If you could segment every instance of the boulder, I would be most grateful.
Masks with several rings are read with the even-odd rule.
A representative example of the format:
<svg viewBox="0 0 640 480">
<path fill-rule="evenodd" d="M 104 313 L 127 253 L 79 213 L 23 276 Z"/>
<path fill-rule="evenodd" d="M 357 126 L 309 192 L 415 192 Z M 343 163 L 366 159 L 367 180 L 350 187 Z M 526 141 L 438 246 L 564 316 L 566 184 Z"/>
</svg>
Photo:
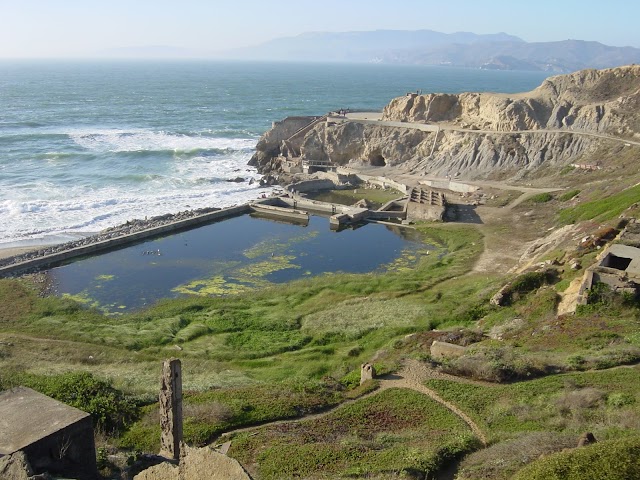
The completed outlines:
<svg viewBox="0 0 640 480">
<path fill-rule="evenodd" d="M 21 451 L 18 451 L 10 455 L 6 456 L 0 458 L 0 479 L 5 480 L 28 480 L 34 473 L 25 454 Z"/>
<path fill-rule="evenodd" d="M 465 354 L 466 348 L 461 346 L 445 342 L 435 340 L 432 344 L 430 348 L 430 354 L 433 359 L 456 358 L 461 356 Z"/>
<path fill-rule="evenodd" d="M 165 462 L 146 469 L 135 476 L 133 480 L 200 480 L 204 479 L 211 480 L 251 480 L 251 478 L 236 460 L 206 447 L 200 448 L 192 448 L 182 443 L 180 450 L 181 454 L 178 466 Z"/>
</svg>

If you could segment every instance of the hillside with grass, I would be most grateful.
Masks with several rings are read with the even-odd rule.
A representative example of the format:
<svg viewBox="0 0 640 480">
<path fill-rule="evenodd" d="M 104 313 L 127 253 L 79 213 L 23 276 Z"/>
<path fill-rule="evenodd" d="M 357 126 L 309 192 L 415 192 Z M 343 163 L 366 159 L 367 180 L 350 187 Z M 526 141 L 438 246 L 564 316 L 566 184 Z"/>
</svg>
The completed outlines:
<svg viewBox="0 0 640 480">
<path fill-rule="evenodd" d="M 419 223 L 408 227 L 429 247 L 411 259 L 401 257 L 377 273 L 355 274 L 334 273 L 227 296 L 195 296 L 164 300 L 146 309 L 112 317 L 68 299 L 47 295 L 43 273 L 0 280 L 0 390 L 23 384 L 91 413 L 94 420 L 99 468 L 103 478 L 129 478 L 142 468 L 141 458 L 159 451 L 160 433 L 157 397 L 162 360 L 180 357 L 183 369 L 185 442 L 190 445 L 215 447 L 230 441 L 228 455 L 238 460 L 254 479 L 322 478 L 413 479 L 437 478 L 458 480 L 560 478 L 624 479 L 637 477 L 640 419 L 640 302 L 637 296 L 615 292 L 599 284 L 590 290 L 588 303 L 567 314 L 563 305 L 589 265 L 640 215 L 640 146 L 603 143 L 588 155 L 599 157 L 607 168 L 588 170 L 568 165 L 545 166 L 528 173 L 520 184 L 485 183 L 476 196 L 449 194 L 450 218 L 445 223 Z M 441 357 L 431 353 L 434 340 L 461 347 L 460 354 Z M 368 362 L 374 364 L 378 378 L 360 384 L 360 365 Z M 337 192 L 349 202 L 371 195 L 370 201 L 380 200 L 379 192 Z M 588 431 L 598 442 L 577 449 L 578 439 Z"/>
</svg>

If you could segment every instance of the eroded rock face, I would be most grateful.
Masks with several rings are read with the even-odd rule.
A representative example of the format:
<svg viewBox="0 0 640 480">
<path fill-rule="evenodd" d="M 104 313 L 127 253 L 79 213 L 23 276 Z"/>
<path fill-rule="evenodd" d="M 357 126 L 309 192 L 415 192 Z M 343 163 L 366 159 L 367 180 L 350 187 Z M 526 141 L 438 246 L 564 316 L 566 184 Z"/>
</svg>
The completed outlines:
<svg viewBox="0 0 640 480">
<path fill-rule="evenodd" d="M 426 173 L 441 176 L 459 176 L 463 178 L 486 178 L 499 171 L 509 177 L 525 176 L 527 172 L 542 166 L 560 167 L 577 162 L 584 155 L 597 150 L 598 138 L 556 133 L 518 134 L 511 135 L 482 133 L 467 133 L 455 131 L 440 131 L 436 140 L 436 133 L 409 129 L 368 124 L 355 124 L 319 125 L 305 138 L 302 150 L 306 159 L 331 161 L 340 165 L 402 166 L 413 169 L 418 168 Z"/>
<path fill-rule="evenodd" d="M 456 95 L 446 94 L 409 95 L 392 100 L 383 110 L 383 120 L 413 122 L 448 122 L 464 128 L 509 132 L 507 131 L 571 128 L 598 133 L 606 133 L 614 135 L 635 135 L 638 130 L 638 107 L 640 103 L 640 66 L 633 65 L 603 70 L 585 70 L 568 75 L 551 77 L 544 81 L 541 86 L 530 92 L 520 94 L 464 93 Z"/>
<path fill-rule="evenodd" d="M 516 180 L 541 167 L 563 167 L 571 163 L 586 164 L 599 161 L 596 151 L 604 141 L 598 137 L 572 134 L 582 132 L 626 138 L 640 138 L 640 66 L 634 65 L 604 70 L 589 70 L 549 78 L 533 91 L 520 94 L 502 94 L 480 93 L 408 95 L 394 99 L 384 108 L 383 121 L 439 124 L 442 129 L 438 132 L 352 121 L 342 123 L 322 122 L 317 124 L 301 138 L 297 138 L 301 157 L 306 160 L 329 161 L 339 165 L 398 166 L 424 174 L 465 178 L 508 178 Z M 265 141 L 275 136 L 268 132 L 258 144 L 258 151 L 254 157 L 263 172 L 278 171 L 280 151 L 275 144 Z"/>
<path fill-rule="evenodd" d="M 426 140 L 434 134 L 417 130 L 398 128 L 381 127 L 350 122 L 338 124 L 324 124 L 316 126 L 304 139 L 301 148 L 304 159 L 313 160 L 330 161 L 344 166 L 353 160 L 376 166 L 393 166 L 404 162 L 416 156 L 428 155 L 432 145 Z"/>
</svg>

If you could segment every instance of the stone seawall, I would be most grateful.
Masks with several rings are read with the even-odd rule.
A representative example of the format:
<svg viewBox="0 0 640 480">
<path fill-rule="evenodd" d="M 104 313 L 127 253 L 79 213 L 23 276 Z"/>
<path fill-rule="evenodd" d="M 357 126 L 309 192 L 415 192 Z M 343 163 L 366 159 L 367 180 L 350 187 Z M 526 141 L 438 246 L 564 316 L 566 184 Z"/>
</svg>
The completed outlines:
<svg viewBox="0 0 640 480">
<path fill-rule="evenodd" d="M 60 251 L 52 251 L 54 248 L 6 259 L 7 264 L 0 268 L 0 278 L 57 264 L 66 260 L 118 248 L 135 242 L 169 233 L 191 228 L 227 218 L 244 214 L 251 211 L 250 203 L 238 206 L 230 207 L 172 222 L 103 240 L 100 234 L 80 241 L 62 245 Z M 92 237 L 96 241 L 91 241 Z"/>
</svg>

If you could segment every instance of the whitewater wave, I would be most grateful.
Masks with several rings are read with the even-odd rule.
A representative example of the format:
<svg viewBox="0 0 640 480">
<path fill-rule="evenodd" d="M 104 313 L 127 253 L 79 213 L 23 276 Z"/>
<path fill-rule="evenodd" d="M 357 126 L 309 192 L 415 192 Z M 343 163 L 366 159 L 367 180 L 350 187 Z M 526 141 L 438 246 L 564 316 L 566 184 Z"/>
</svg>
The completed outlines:
<svg viewBox="0 0 640 480">
<path fill-rule="evenodd" d="M 224 207 L 247 202 L 270 192 L 270 188 L 260 187 L 258 183 L 233 183 L 200 178 L 186 184 L 177 184 L 172 188 L 143 189 L 133 192 L 120 188 L 110 187 L 95 191 L 87 190 L 82 195 L 53 200 L 8 200 L 0 201 L 0 248 L 6 245 L 35 240 L 62 241 L 72 234 L 79 233 L 90 234 L 131 220 L 206 207 Z"/>
<path fill-rule="evenodd" d="M 111 129 L 113 130 L 85 131 L 80 131 L 69 133 L 69 137 L 78 145 L 83 148 L 95 152 L 122 152 L 161 151 L 185 152 L 202 151 L 251 151 L 255 146 L 257 138 L 237 138 L 204 136 L 197 134 L 191 134 L 173 133 L 161 131 L 137 130 L 127 130 Z"/>
</svg>

